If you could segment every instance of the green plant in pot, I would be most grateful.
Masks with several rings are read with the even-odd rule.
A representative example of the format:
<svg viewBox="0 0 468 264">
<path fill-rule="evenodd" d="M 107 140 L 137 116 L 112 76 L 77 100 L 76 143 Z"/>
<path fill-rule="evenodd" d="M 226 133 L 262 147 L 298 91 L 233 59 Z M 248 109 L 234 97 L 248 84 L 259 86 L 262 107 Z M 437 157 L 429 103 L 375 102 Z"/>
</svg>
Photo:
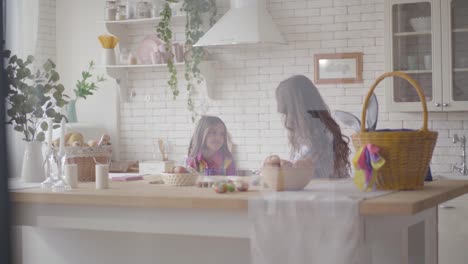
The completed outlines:
<svg viewBox="0 0 468 264">
<path fill-rule="evenodd" d="M 75 98 L 71 100 L 67 106 L 67 112 L 68 122 L 73 123 L 78 122 L 76 111 L 76 102 L 81 98 L 85 99 L 89 96 L 93 95 L 94 92 L 98 89 L 97 84 L 106 80 L 103 76 L 97 76 L 93 82 L 92 77 L 93 77 L 92 72 L 95 66 L 93 61 L 91 61 L 88 66 L 88 68 L 81 73 L 82 79 L 77 81 L 75 89 L 73 90 L 75 94 Z"/>
<path fill-rule="evenodd" d="M 31 182 L 41 182 L 44 178 L 44 171 L 42 165 L 43 160 L 41 150 L 42 146 L 41 142 L 45 140 L 45 133 L 49 128 L 47 118 L 52 118 L 54 122 L 59 123 L 63 117 L 60 113 L 59 109 L 63 107 L 68 103 L 66 99 L 68 96 L 64 94 L 64 86 L 58 82 L 60 77 L 55 68 L 55 64 L 50 60 L 44 63 L 40 69 L 34 69 L 33 63 L 34 61 L 34 56 L 28 56 L 26 60 L 21 59 L 14 55 L 9 58 L 6 70 L 7 76 L 8 86 L 6 94 L 6 104 L 7 124 L 12 125 L 15 131 L 24 135 L 23 139 L 26 143 L 21 177 L 24 181 Z M 54 128 L 60 127 L 57 123 Z"/>
</svg>

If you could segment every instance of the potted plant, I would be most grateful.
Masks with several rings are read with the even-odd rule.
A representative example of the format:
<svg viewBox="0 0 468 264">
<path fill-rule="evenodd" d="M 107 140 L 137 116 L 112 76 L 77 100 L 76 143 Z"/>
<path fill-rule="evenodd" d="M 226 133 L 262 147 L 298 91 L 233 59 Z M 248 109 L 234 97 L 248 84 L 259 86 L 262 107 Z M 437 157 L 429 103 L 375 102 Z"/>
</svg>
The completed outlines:
<svg viewBox="0 0 468 264">
<path fill-rule="evenodd" d="M 77 100 L 81 98 L 85 99 L 89 96 L 94 94 L 92 93 L 98 89 L 96 84 L 102 82 L 106 80 L 103 76 L 97 76 L 94 82 L 91 80 L 93 76 L 91 72 L 93 71 L 95 65 L 93 61 L 91 61 L 88 66 L 87 70 L 82 71 L 82 79 L 77 81 L 75 89 L 73 90 L 75 94 L 75 98 L 69 101 L 69 103 L 67 106 L 67 115 L 69 123 L 74 123 L 78 121 L 76 111 L 76 104 Z"/>
<path fill-rule="evenodd" d="M 42 165 L 43 160 L 42 156 L 41 143 L 45 138 L 45 131 L 49 130 L 47 118 L 52 118 L 54 122 L 59 123 L 63 116 L 57 110 L 67 104 L 67 96 L 63 94 L 64 86 L 58 83 L 60 78 L 55 69 L 55 64 L 50 60 L 44 63 L 41 68 L 34 71 L 34 56 L 28 56 L 26 60 L 22 60 L 15 55 L 9 58 L 7 69 L 6 67 L 8 85 L 6 95 L 6 102 L 7 124 L 13 125 L 14 130 L 24 135 L 23 139 L 26 143 L 21 176 L 24 181 L 31 182 L 41 182 L 44 178 L 44 171 Z"/>
</svg>

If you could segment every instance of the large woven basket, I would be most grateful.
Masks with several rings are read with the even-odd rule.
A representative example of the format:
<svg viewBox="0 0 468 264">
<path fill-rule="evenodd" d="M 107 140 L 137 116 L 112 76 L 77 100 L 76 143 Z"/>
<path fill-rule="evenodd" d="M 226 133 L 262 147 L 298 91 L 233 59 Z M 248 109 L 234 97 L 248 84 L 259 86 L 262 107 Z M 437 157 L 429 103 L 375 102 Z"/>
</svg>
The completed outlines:
<svg viewBox="0 0 468 264">
<path fill-rule="evenodd" d="M 428 118 L 426 101 L 422 90 L 418 83 L 407 74 L 400 72 L 391 72 L 381 75 L 372 86 L 367 95 L 363 106 L 361 124 L 361 131 L 352 135 L 352 140 L 356 150 L 369 143 L 380 147 L 380 154 L 386 161 L 385 165 L 377 172 L 377 188 L 387 190 L 409 190 L 422 189 L 424 184 L 424 180 L 427 173 L 437 139 L 438 133 L 429 131 L 427 127 Z M 404 79 L 410 83 L 417 92 L 421 102 L 423 110 L 423 124 L 421 130 L 399 131 L 366 131 L 366 110 L 371 96 L 378 84 L 387 77 L 399 77 Z"/>
<path fill-rule="evenodd" d="M 112 146 L 99 146 L 97 147 L 66 147 L 66 164 L 77 164 L 78 170 L 78 181 L 83 182 L 90 182 L 95 181 L 95 164 L 109 164 L 111 159 L 112 151 Z"/>
</svg>

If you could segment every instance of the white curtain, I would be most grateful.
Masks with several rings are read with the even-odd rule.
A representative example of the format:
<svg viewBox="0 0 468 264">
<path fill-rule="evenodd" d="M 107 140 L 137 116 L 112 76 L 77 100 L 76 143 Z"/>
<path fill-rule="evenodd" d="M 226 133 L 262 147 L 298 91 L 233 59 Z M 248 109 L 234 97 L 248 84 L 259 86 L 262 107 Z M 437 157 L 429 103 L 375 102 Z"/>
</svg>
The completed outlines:
<svg viewBox="0 0 468 264">
<path fill-rule="evenodd" d="M 6 49 L 11 50 L 12 54 L 16 54 L 21 58 L 25 58 L 29 55 L 36 55 L 36 46 L 38 33 L 39 17 L 39 8 L 40 0 L 8 0 L 6 8 Z M 10 175 L 13 177 L 19 177 L 21 171 L 22 157 L 24 150 L 24 142 L 21 134 L 13 130 L 12 126 L 7 126 L 8 154 L 9 159 Z"/>
</svg>

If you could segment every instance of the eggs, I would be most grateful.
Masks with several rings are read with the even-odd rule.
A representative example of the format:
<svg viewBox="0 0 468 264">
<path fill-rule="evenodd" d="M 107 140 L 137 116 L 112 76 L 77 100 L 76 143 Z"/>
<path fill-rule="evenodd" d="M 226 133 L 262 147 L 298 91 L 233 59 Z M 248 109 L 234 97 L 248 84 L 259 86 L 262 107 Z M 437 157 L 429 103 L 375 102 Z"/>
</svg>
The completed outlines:
<svg viewBox="0 0 468 264">
<path fill-rule="evenodd" d="M 277 155 L 272 155 L 268 157 L 267 157 L 264 162 L 264 166 L 267 167 L 280 167 L 281 165 L 281 160 L 279 156 Z"/>
<path fill-rule="evenodd" d="M 188 171 L 185 167 L 181 166 L 175 166 L 173 169 L 173 173 L 188 173 Z"/>
<path fill-rule="evenodd" d="M 272 167 L 285 168 L 289 168 L 293 167 L 293 163 L 287 160 L 285 160 L 281 159 L 278 155 L 271 155 L 265 159 L 263 166 L 266 167 Z"/>
</svg>

